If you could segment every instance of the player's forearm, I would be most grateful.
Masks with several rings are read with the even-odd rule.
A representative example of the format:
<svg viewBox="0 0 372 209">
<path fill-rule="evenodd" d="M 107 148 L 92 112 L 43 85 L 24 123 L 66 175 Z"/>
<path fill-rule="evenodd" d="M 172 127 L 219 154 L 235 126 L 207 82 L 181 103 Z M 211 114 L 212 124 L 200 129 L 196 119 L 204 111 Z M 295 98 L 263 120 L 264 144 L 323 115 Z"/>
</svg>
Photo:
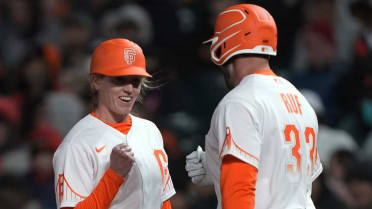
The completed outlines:
<svg viewBox="0 0 372 209">
<path fill-rule="evenodd" d="M 85 199 L 76 206 L 75 209 L 108 209 L 112 201 L 116 195 L 121 185 L 124 181 L 124 178 L 123 178 L 118 175 L 110 168 L 109 168 L 101 179 L 99 183 L 93 192 Z"/>
<path fill-rule="evenodd" d="M 255 189 L 257 178 L 257 169 L 253 166 L 246 163 L 230 155 L 228 155 L 223 158 L 221 169 L 221 177 L 220 181 L 221 185 L 222 203 L 222 209 L 234 209 L 238 208 L 243 209 L 254 209 L 255 203 Z"/>
</svg>

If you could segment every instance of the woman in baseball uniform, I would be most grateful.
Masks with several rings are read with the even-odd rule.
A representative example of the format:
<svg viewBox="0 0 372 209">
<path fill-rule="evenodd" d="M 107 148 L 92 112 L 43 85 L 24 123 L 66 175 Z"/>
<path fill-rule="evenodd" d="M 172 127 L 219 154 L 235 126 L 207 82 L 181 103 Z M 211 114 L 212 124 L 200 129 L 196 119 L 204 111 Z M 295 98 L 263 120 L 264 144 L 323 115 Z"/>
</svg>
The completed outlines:
<svg viewBox="0 0 372 209">
<path fill-rule="evenodd" d="M 141 48 L 135 43 L 125 39 L 113 39 L 101 43 L 95 50 L 92 57 L 90 69 L 90 84 L 93 94 L 94 110 L 75 125 L 66 136 L 54 155 L 53 164 L 55 175 L 55 189 L 58 208 L 93 209 L 134 209 L 171 209 L 169 198 L 176 193 L 168 169 L 168 159 L 163 147 L 162 137 L 157 127 L 150 121 L 131 115 L 131 110 L 143 87 L 144 79 L 152 76 L 146 72 L 145 59 Z"/>
</svg>

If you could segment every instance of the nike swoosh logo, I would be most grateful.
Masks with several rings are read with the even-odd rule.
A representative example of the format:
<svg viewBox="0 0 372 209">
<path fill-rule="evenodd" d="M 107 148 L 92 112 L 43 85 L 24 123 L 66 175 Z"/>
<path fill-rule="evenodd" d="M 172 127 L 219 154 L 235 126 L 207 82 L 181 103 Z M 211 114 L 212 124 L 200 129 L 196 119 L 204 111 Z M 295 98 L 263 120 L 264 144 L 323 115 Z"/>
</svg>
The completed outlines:
<svg viewBox="0 0 372 209">
<path fill-rule="evenodd" d="M 106 145 L 103 146 L 99 148 L 96 147 L 95 149 L 97 153 L 99 153 L 104 149 Z"/>
</svg>

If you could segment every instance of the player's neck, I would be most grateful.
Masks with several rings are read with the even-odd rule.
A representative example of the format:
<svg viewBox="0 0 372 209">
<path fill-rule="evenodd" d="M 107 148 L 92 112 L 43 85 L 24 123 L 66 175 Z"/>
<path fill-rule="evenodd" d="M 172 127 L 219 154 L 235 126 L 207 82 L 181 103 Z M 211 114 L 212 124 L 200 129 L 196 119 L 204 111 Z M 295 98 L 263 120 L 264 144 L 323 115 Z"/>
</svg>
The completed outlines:
<svg viewBox="0 0 372 209">
<path fill-rule="evenodd" d="M 258 57 L 245 57 L 237 59 L 234 62 L 234 68 L 236 72 L 239 82 L 246 76 L 256 72 L 260 70 L 269 69 L 270 69 L 270 66 L 268 60 Z"/>
<path fill-rule="evenodd" d="M 97 116 L 102 120 L 107 123 L 113 124 L 120 123 L 127 121 L 129 114 L 119 114 L 109 110 L 109 109 L 103 106 L 98 106 L 95 111 L 94 111 Z"/>
</svg>

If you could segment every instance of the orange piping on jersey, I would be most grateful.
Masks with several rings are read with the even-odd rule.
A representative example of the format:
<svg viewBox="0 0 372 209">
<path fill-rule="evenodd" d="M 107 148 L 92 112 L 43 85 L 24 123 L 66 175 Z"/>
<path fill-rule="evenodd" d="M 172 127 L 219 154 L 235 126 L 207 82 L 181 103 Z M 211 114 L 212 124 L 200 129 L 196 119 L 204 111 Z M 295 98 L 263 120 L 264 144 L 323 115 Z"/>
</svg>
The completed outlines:
<svg viewBox="0 0 372 209">
<path fill-rule="evenodd" d="M 166 157 L 163 151 L 161 150 L 154 150 L 154 154 L 159 166 L 161 172 L 162 182 L 163 183 L 164 183 L 164 179 L 166 174 L 164 173 L 164 169 L 161 161 L 160 156 L 162 157 L 165 163 L 167 163 Z"/>
<path fill-rule="evenodd" d="M 232 141 L 236 148 L 240 149 L 239 150 L 247 155 L 248 155 L 253 158 L 257 160 L 258 162 L 259 160 L 260 159 L 255 156 L 251 154 L 244 150 L 240 147 L 232 140 Z"/>
<path fill-rule="evenodd" d="M 163 191 L 165 191 L 166 187 L 168 184 L 170 180 L 170 177 L 169 174 L 166 182 L 163 188 Z"/>
<path fill-rule="evenodd" d="M 220 159 L 221 157 L 221 156 L 225 147 L 225 146 L 227 142 L 227 146 L 229 150 L 231 146 L 231 137 L 230 128 L 228 127 L 226 127 L 226 136 L 222 146 L 222 148 L 219 154 Z"/>
<path fill-rule="evenodd" d="M 262 69 L 264 70 L 259 70 L 252 73 L 253 74 L 267 75 L 272 76 L 278 76 L 270 69 Z"/>
<path fill-rule="evenodd" d="M 57 187 L 59 192 L 60 197 L 63 197 L 63 194 L 60 194 L 62 192 L 60 186 L 61 186 L 60 184 L 66 183 L 67 186 L 74 195 L 78 196 L 78 197 L 83 199 L 86 198 L 86 197 L 79 194 L 75 191 L 72 188 L 69 184 L 64 175 L 63 174 L 59 174 L 59 178 L 58 183 L 56 190 L 57 190 Z M 58 200 L 61 202 L 61 199 Z M 62 178 L 62 182 L 61 180 Z"/>
<path fill-rule="evenodd" d="M 231 138 L 230 127 L 226 127 L 226 136 L 224 141 L 223 142 L 221 151 L 219 155 L 221 159 L 221 156 L 223 152 L 223 151 L 225 148 L 226 142 L 227 144 L 227 148 L 230 149 L 231 145 Z"/>
<path fill-rule="evenodd" d="M 168 201 L 167 199 L 164 203 L 163 201 L 163 205 L 161 209 L 172 209 L 169 198 Z"/>
<path fill-rule="evenodd" d="M 251 154 L 243 149 L 238 145 L 235 143 L 231 136 L 231 132 L 229 127 L 226 127 L 227 131 L 225 139 L 221 150 L 219 154 L 220 159 L 224 149 L 227 142 L 227 146 L 229 150 L 231 148 L 231 144 L 233 144 L 238 150 L 251 157 L 257 160 L 258 162 L 259 160 L 260 159 L 255 156 Z"/>
<path fill-rule="evenodd" d="M 258 170 L 253 166 L 240 160 L 232 155 L 227 155 L 222 159 L 221 172 L 221 176 L 220 180 L 222 200 L 222 208 L 227 209 L 253 209 L 255 206 L 255 195 L 257 176 Z"/>
<path fill-rule="evenodd" d="M 121 185 L 125 180 L 125 179 L 116 174 L 111 168 L 109 168 L 101 179 L 98 185 L 88 197 L 74 207 L 74 209 L 107 209 L 110 205 L 112 201 L 117 193 Z"/>
<path fill-rule="evenodd" d="M 63 174 L 59 174 L 58 177 L 58 181 L 56 191 L 58 190 L 58 199 L 61 204 L 61 202 L 62 198 L 63 200 L 64 191 L 63 186 L 64 188 L 64 183 Z"/>
</svg>

